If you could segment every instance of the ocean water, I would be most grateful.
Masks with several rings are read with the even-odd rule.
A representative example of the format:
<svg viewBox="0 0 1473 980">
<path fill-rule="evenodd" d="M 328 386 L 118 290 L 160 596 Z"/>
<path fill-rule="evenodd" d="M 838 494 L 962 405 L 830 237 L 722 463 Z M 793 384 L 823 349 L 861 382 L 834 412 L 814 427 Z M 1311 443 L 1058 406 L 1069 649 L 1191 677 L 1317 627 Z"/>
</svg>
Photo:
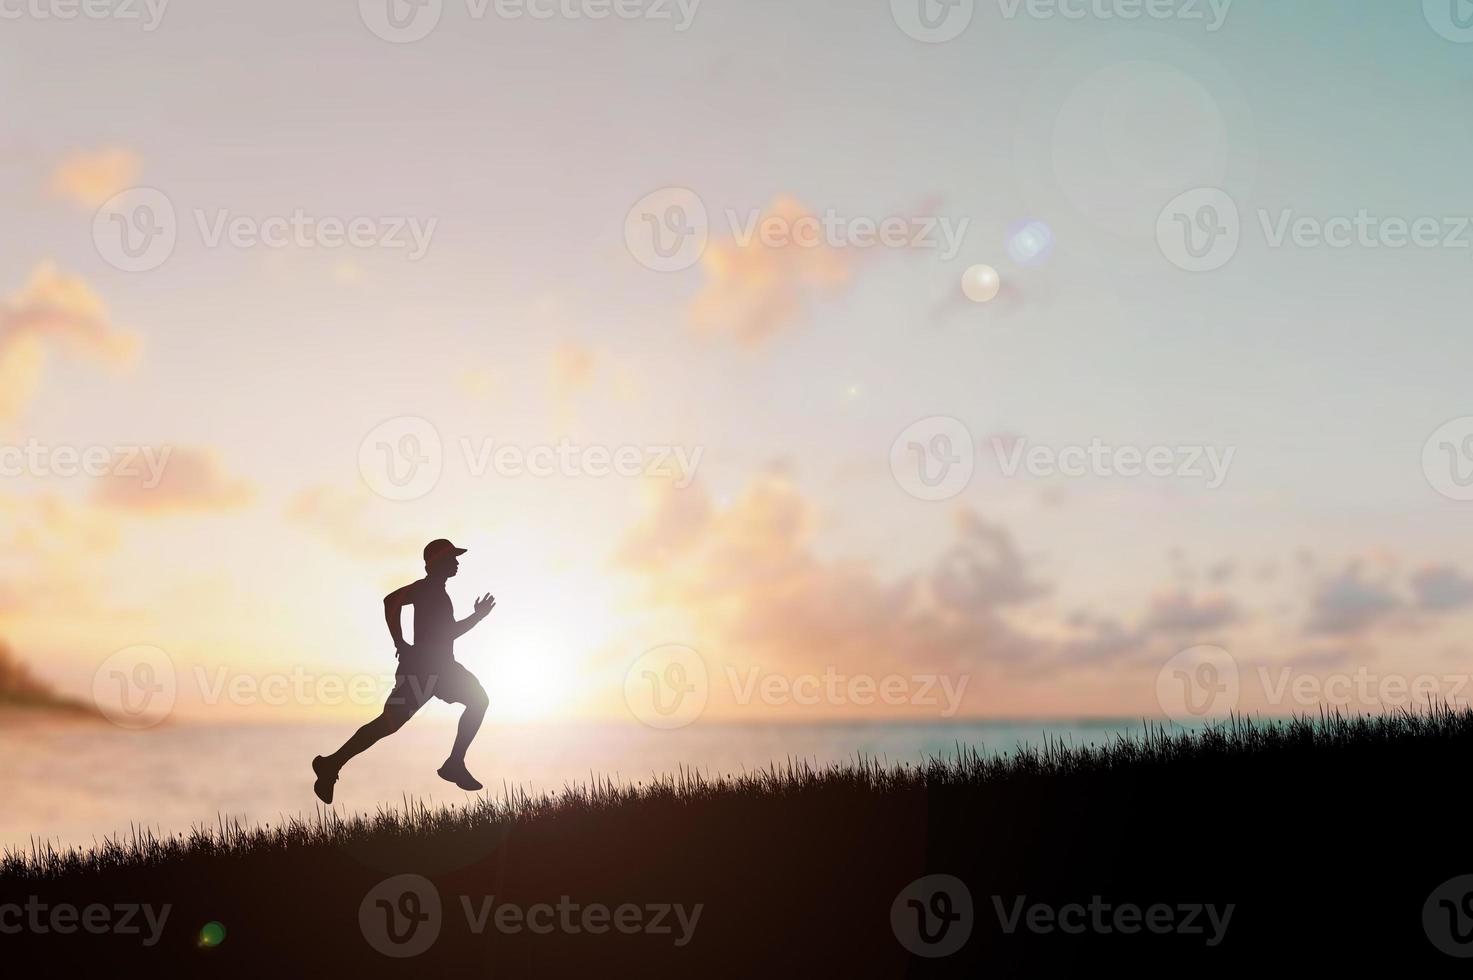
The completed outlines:
<svg viewBox="0 0 1473 980">
<path fill-rule="evenodd" d="M 254 824 L 275 824 L 288 815 L 311 815 L 318 804 L 311 790 L 310 758 L 333 751 L 355 728 L 352 722 L 287 725 L 171 725 L 131 732 L 103 723 L 25 722 L 0 726 L 0 848 L 29 850 L 32 839 L 87 847 L 109 836 L 127 836 L 134 825 L 169 834 L 233 817 Z M 536 790 L 558 789 L 596 777 L 634 783 L 685 766 L 715 773 L 740 773 L 795 759 L 823 764 L 867 756 L 895 763 L 954 753 L 959 742 L 996 755 L 1014 751 L 1020 743 L 1040 744 L 1045 734 L 1077 745 L 1100 744 L 1141 733 L 1140 722 L 843 723 L 760 725 L 700 724 L 668 732 L 636 724 L 485 726 L 469 752 L 468 765 L 492 794 L 513 786 Z M 346 767 L 337 787 L 336 810 L 366 812 L 400 803 L 405 795 L 440 802 L 464 802 L 471 796 L 434 775 L 453 741 L 453 723 L 418 718 Z"/>
</svg>

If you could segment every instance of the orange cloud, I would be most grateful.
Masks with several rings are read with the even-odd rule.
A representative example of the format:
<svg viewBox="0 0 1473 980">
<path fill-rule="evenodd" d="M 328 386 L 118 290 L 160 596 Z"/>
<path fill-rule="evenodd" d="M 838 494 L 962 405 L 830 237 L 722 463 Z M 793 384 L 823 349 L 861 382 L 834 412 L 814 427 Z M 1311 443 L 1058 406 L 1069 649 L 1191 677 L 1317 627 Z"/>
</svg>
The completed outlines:
<svg viewBox="0 0 1473 980">
<path fill-rule="evenodd" d="M 1114 676 L 1139 676 L 1142 690 L 1151 691 L 1155 672 L 1173 653 L 1200 642 L 1229 645 L 1251 636 L 1268 651 L 1281 642 L 1287 651 L 1302 645 L 1307 633 L 1355 641 L 1432 629 L 1473 611 L 1473 577 L 1450 565 L 1429 566 L 1407 578 L 1369 574 L 1360 563 L 1312 580 L 1286 603 L 1258 609 L 1223 591 L 1199 591 L 1184 584 L 1150 596 L 1138 608 L 1100 614 L 1059 609 L 1053 586 L 1018 547 L 1011 532 L 968 509 L 957 513 L 954 541 L 912 573 L 886 578 L 864 561 L 826 555 L 815 544 L 819 515 L 785 473 L 763 473 L 728 507 L 717 506 L 697 484 L 685 490 L 662 487 L 645 519 L 630 529 L 613 558 L 617 566 L 641 576 L 652 604 L 684 614 L 716 662 L 750 661 L 778 670 L 816 670 L 829 664 L 875 673 L 908 668 L 1040 679 L 1082 670 L 1107 670 Z M 1311 648 L 1304 664 L 1343 656 L 1343 651 Z M 1223 586 L 1230 577 L 1220 561 L 1212 566 L 1211 585 Z"/>
<path fill-rule="evenodd" d="M 118 537 L 116 523 L 91 509 L 76 505 L 59 496 L 58 495 L 0 496 L 0 554 L 11 558 L 19 556 L 34 558 L 49 555 L 71 555 L 108 551 L 116 545 Z"/>
<path fill-rule="evenodd" d="M 101 478 L 93 497 L 100 504 L 121 510 L 147 514 L 234 509 L 251 502 L 255 491 L 247 479 L 227 476 L 214 452 L 206 449 L 167 447 L 157 457 L 159 464 L 155 470 L 144 466 L 129 467 L 125 472 L 114 471 Z"/>
<path fill-rule="evenodd" d="M 62 275 L 51 263 L 38 266 L 27 286 L 0 303 L 0 420 L 17 418 L 33 398 L 42 377 L 47 349 L 54 344 L 69 352 L 116 365 L 126 363 L 136 351 L 136 338 L 114 326 L 100 298 L 79 278 Z"/>
<path fill-rule="evenodd" d="M 78 619 L 105 611 L 98 598 L 97 562 L 115 549 L 120 539 L 118 524 L 110 516 L 55 494 L 0 496 L 0 620 L 59 615 L 53 622 L 75 623 Z"/>
<path fill-rule="evenodd" d="M 683 492 L 677 491 L 669 484 L 653 484 L 652 513 L 628 531 L 616 553 L 615 560 L 618 565 L 641 572 L 652 573 L 666 566 L 677 557 L 688 555 L 699 543 L 713 517 L 713 509 L 708 496 L 693 485 Z"/>
<path fill-rule="evenodd" d="M 53 195 L 68 199 L 83 207 L 96 208 L 118 193 L 136 184 L 141 167 L 139 157 L 130 151 L 112 147 L 94 151 L 77 151 L 61 160 L 51 175 L 50 190 Z"/>
<path fill-rule="evenodd" d="M 288 519 L 303 526 L 343 552 L 356 557 L 372 559 L 413 555 L 419 547 L 411 539 L 386 532 L 381 525 L 375 523 L 370 513 L 370 500 L 360 493 L 353 493 L 318 485 L 297 493 L 288 503 L 285 512 Z"/>
<path fill-rule="evenodd" d="M 785 197 L 777 199 L 758 221 L 750 240 L 710 243 L 701 259 L 707 281 L 692 303 L 690 314 L 693 325 L 703 332 L 729 334 L 744 344 L 758 346 L 798 320 L 812 297 L 835 291 L 847 283 L 850 277 L 850 263 L 842 253 L 820 241 L 811 245 L 790 239 L 777 246 L 765 244 L 760 230 L 769 221 L 791 230 L 800 220 L 815 218 L 795 200 Z"/>
<path fill-rule="evenodd" d="M 986 661 L 1013 662 L 1045 653 L 1046 643 L 1011 626 L 1007 615 L 1046 593 L 1005 531 L 966 511 L 959 517 L 956 544 L 923 573 L 886 581 L 862 560 L 820 557 L 812 547 L 817 514 L 786 475 L 771 471 L 754 480 L 730 508 L 716 509 L 698 487 L 665 490 L 651 516 L 628 535 L 615 559 L 620 566 L 644 574 L 651 588 L 651 600 L 690 613 L 723 648 L 723 657 L 811 667 L 842 662 L 870 670 L 905 666 L 943 669 Z"/>
</svg>

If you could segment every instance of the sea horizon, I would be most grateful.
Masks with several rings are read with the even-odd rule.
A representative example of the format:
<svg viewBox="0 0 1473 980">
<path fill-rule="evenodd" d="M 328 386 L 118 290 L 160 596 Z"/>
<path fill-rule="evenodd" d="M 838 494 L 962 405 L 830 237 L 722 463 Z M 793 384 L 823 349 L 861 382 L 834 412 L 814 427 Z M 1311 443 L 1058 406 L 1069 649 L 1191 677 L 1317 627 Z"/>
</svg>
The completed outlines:
<svg viewBox="0 0 1473 980">
<path fill-rule="evenodd" d="M 0 849 L 28 850 L 34 841 L 86 848 L 142 827 L 166 836 L 229 819 L 256 826 L 317 812 L 308 763 L 314 754 L 329 752 L 356 727 L 340 720 L 262 722 L 173 720 L 150 729 L 130 731 L 101 722 L 35 719 L 10 724 L 0 721 L 0 747 L 20 768 L 0 823 Z M 1081 746 L 1140 736 L 1145 729 L 1142 719 L 819 720 L 803 722 L 711 721 L 667 731 L 617 721 L 524 722 L 487 723 L 467 760 L 494 797 L 513 789 L 535 793 L 598 781 L 631 784 L 693 768 L 709 775 L 733 775 L 801 762 L 819 766 L 865 758 L 895 765 L 955 755 L 959 745 L 990 755 L 1003 755 L 1052 741 Z M 348 814 L 401 805 L 406 798 L 462 804 L 474 797 L 435 776 L 455 730 L 449 718 L 420 718 L 344 770 L 335 809 Z M 1148 720 L 1171 731 L 1190 728 Z"/>
</svg>

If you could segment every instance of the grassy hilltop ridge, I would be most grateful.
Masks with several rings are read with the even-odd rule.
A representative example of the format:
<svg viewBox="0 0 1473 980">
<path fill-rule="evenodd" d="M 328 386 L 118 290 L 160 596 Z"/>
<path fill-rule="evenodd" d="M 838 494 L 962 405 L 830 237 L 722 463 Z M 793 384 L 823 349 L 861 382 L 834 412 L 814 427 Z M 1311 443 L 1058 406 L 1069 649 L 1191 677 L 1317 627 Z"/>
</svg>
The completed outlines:
<svg viewBox="0 0 1473 980">
<path fill-rule="evenodd" d="M 1155 730 L 1143 739 L 1082 748 L 1051 744 L 995 759 L 967 750 L 920 765 L 883 766 L 870 760 L 819 768 L 796 762 L 734 777 L 690 772 L 631 786 L 600 782 L 543 795 L 482 796 L 466 806 L 431 808 L 412 802 L 371 815 L 313 817 L 255 829 L 229 825 L 163 840 L 146 834 L 89 851 L 10 853 L 0 865 L 0 894 L 49 903 L 170 906 L 170 915 L 150 947 L 133 935 L 23 933 L 0 941 L 26 955 L 239 975 L 289 963 L 292 973 L 347 969 L 361 975 L 564 975 L 594 971 L 616 975 L 1056 976 L 1093 973 L 1106 966 L 1158 966 L 1204 975 L 1392 962 L 1430 976 L 1463 966 L 1437 944 L 1461 950 L 1457 895 L 1441 897 L 1449 880 L 1473 870 L 1462 810 L 1448 801 L 1473 746 L 1473 712 L 1438 710 L 1373 718 L 1326 716 L 1286 722 L 1235 722 L 1190 735 Z M 201 929 L 214 922 L 225 933 L 218 945 L 200 944 Z"/>
</svg>

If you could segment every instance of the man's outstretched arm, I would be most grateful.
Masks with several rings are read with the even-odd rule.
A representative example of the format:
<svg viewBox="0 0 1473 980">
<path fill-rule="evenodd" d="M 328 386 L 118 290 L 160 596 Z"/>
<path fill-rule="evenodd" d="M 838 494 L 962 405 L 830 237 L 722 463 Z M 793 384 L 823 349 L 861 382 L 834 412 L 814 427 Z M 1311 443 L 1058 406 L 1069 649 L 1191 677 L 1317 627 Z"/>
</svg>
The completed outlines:
<svg viewBox="0 0 1473 980">
<path fill-rule="evenodd" d="M 401 652 L 409 648 L 402 635 L 402 610 L 404 606 L 413 604 L 413 593 L 414 585 L 409 585 L 394 591 L 384 598 L 385 616 L 388 629 L 394 642 L 396 651 Z"/>
<path fill-rule="evenodd" d="M 489 593 L 475 601 L 473 614 L 462 621 L 458 621 L 455 625 L 454 636 L 457 638 L 463 635 L 485 618 L 494 609 L 495 599 Z"/>
</svg>

